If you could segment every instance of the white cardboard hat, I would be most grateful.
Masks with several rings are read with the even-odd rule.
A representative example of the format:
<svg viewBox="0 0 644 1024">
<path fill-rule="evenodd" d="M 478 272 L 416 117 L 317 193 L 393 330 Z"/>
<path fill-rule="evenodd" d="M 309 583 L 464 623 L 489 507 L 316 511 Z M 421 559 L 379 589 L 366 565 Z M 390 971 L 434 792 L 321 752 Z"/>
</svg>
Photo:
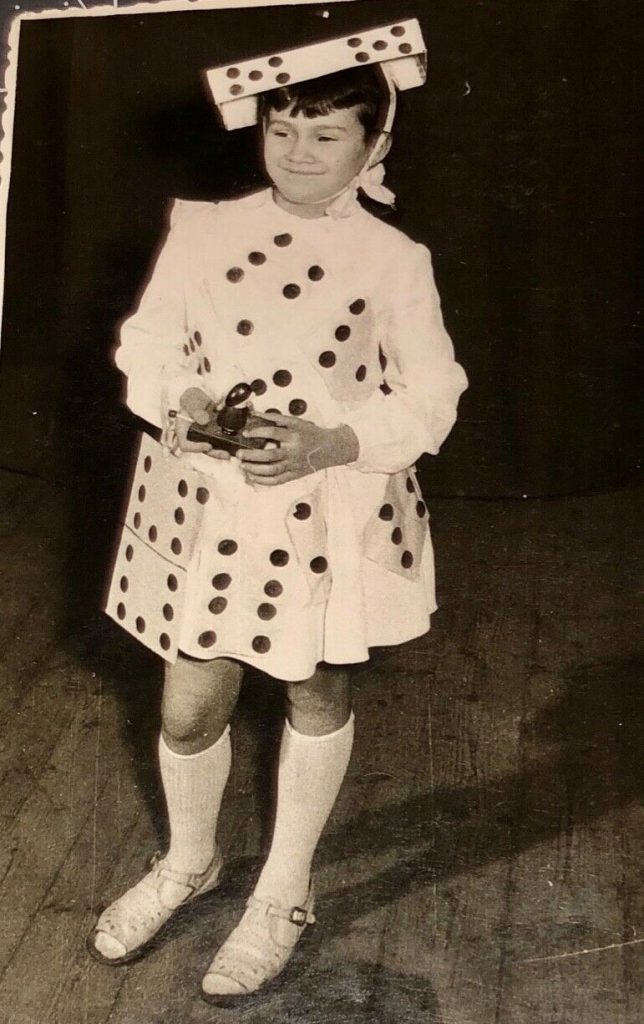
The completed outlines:
<svg viewBox="0 0 644 1024">
<path fill-rule="evenodd" d="M 377 64 L 381 66 L 394 101 L 396 90 L 410 89 L 424 84 L 426 77 L 426 48 L 418 20 L 410 19 L 309 45 L 268 54 L 233 64 L 221 65 L 205 71 L 208 84 L 224 125 L 229 130 L 254 125 L 258 118 L 258 96 L 267 91 L 358 66 Z M 390 131 L 395 105 L 392 101 L 385 130 Z"/>
</svg>

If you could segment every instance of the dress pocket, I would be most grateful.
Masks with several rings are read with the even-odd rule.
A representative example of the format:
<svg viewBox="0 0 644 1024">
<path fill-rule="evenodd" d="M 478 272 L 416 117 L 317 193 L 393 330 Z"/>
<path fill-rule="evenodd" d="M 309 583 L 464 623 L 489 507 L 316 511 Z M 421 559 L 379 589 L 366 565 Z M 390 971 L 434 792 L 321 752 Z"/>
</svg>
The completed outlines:
<svg viewBox="0 0 644 1024">
<path fill-rule="evenodd" d="M 115 621 L 145 645 L 170 661 L 176 659 L 178 629 L 182 619 L 186 573 L 201 528 L 205 507 L 211 499 L 212 481 L 179 459 L 165 454 L 161 446 L 146 434 L 142 434 L 131 490 L 114 562 L 105 610 Z"/>
<path fill-rule="evenodd" d="M 368 520 L 364 529 L 363 540 L 365 556 L 385 569 L 412 580 L 419 579 L 424 547 L 428 537 L 428 513 L 413 470 L 404 470 L 390 476 L 381 503 Z"/>
</svg>

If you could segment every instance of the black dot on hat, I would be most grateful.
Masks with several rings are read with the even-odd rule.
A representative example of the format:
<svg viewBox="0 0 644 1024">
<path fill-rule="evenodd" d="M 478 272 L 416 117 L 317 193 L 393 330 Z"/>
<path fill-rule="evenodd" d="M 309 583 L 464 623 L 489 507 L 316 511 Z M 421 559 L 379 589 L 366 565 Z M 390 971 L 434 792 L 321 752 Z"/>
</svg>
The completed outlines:
<svg viewBox="0 0 644 1024">
<path fill-rule="evenodd" d="M 381 508 L 379 512 L 379 516 L 382 520 L 387 521 L 391 521 L 394 516 L 394 510 L 392 505 L 386 502 Z"/>
<path fill-rule="evenodd" d="M 203 375 L 203 367 L 200 362 L 197 368 L 197 374 L 201 376 Z"/>
<path fill-rule="evenodd" d="M 392 532 L 391 537 L 392 542 L 397 545 L 402 542 L 402 531 L 400 527 L 396 527 Z"/>
<path fill-rule="evenodd" d="M 307 404 L 304 400 L 300 399 L 293 399 L 289 404 L 289 412 L 294 416 L 300 416 L 305 414 L 307 410 Z"/>
<path fill-rule="evenodd" d="M 191 337 L 189 341 L 189 345 L 190 351 L 194 353 L 195 351 L 195 345 L 193 337 Z"/>
<path fill-rule="evenodd" d="M 314 265 L 309 268 L 308 272 L 308 276 L 311 281 L 317 282 L 323 279 L 325 275 L 323 268 L 318 265 Z"/>
<path fill-rule="evenodd" d="M 252 322 L 246 319 L 242 319 L 237 325 L 236 329 L 239 334 L 243 336 L 248 336 L 254 331 L 254 326 Z"/>
<path fill-rule="evenodd" d="M 388 385 L 386 381 L 379 385 L 381 392 L 386 396 L 392 393 L 392 388 Z"/>
<path fill-rule="evenodd" d="M 283 592 L 283 586 L 278 580 L 271 580 L 266 583 L 264 590 L 266 595 L 272 598 L 278 598 Z"/>
<path fill-rule="evenodd" d="M 294 299 L 299 297 L 301 293 L 301 288 L 297 284 L 293 283 L 288 283 L 283 289 L 283 294 L 286 298 L 290 299 Z"/>
<path fill-rule="evenodd" d="M 238 545 L 233 539 L 225 539 L 220 542 L 218 546 L 218 550 L 220 554 L 228 556 L 235 554 L 238 549 Z"/>
<path fill-rule="evenodd" d="M 399 51 L 403 54 L 411 54 L 413 47 L 408 43 L 404 43 L 399 46 Z"/>
<path fill-rule="evenodd" d="M 304 502 L 299 502 L 296 506 L 293 515 L 297 520 L 304 521 L 311 517 L 311 507 L 308 503 Z"/>
<path fill-rule="evenodd" d="M 132 545 L 128 545 L 125 550 L 125 557 L 128 562 L 132 561 L 134 554 L 134 550 Z"/>
<path fill-rule="evenodd" d="M 353 48 L 357 48 L 362 45 L 362 39 L 358 37 L 350 37 L 347 42 L 348 46 Z"/>
<path fill-rule="evenodd" d="M 142 519 L 141 518 L 141 514 L 137 512 L 134 516 L 133 521 L 134 526 L 137 530 L 140 528 Z"/>
<path fill-rule="evenodd" d="M 386 370 L 388 363 L 387 357 L 383 351 L 381 347 L 379 349 L 379 361 L 381 369 L 383 372 Z"/>
<path fill-rule="evenodd" d="M 272 56 L 268 62 L 271 67 L 280 67 L 283 63 L 282 57 L 277 56 Z"/>
<path fill-rule="evenodd" d="M 163 615 L 166 621 L 172 621 L 174 617 L 174 610 L 171 604 L 167 603 L 163 607 Z"/>
<path fill-rule="evenodd" d="M 346 325 L 340 325 L 335 332 L 335 336 L 337 340 L 343 342 L 349 339 L 351 335 L 351 328 Z"/>
<path fill-rule="evenodd" d="M 271 553 L 270 558 L 271 563 L 275 566 L 280 567 L 286 566 L 289 561 L 289 554 L 285 550 L 277 549 Z"/>
<path fill-rule="evenodd" d="M 174 574 L 169 574 L 167 578 L 167 585 L 168 589 L 172 592 L 176 592 L 178 589 L 178 580 Z"/>
<path fill-rule="evenodd" d="M 401 563 L 404 568 L 409 569 L 413 564 L 414 559 L 411 552 L 407 550 L 403 554 L 401 558 Z"/>
<path fill-rule="evenodd" d="M 196 491 L 196 499 L 199 504 L 205 505 L 209 501 L 210 495 L 209 490 L 205 487 L 199 486 Z"/>
<path fill-rule="evenodd" d="M 258 606 L 257 613 L 261 620 L 268 621 L 274 618 L 277 613 L 277 609 L 270 603 L 263 603 Z"/>
<path fill-rule="evenodd" d="M 229 269 L 226 274 L 227 279 L 232 283 L 237 283 L 244 279 L 244 272 L 242 268 L 237 266 L 234 266 Z"/>
<path fill-rule="evenodd" d="M 266 382 L 261 379 L 255 379 L 250 386 L 252 392 L 258 396 L 262 395 L 266 392 L 267 388 Z"/>
<path fill-rule="evenodd" d="M 290 75 L 286 73 L 280 73 L 276 76 L 276 80 L 279 84 L 284 85 L 290 81 Z"/>
<path fill-rule="evenodd" d="M 135 626 L 136 626 L 137 632 L 141 634 L 145 631 L 146 627 L 145 619 L 140 616 L 136 618 Z"/>
<path fill-rule="evenodd" d="M 265 254 L 259 251 L 253 251 L 249 254 L 248 259 L 251 264 L 255 266 L 259 266 L 265 263 L 267 258 Z"/>
<path fill-rule="evenodd" d="M 355 375 L 357 381 L 362 382 L 366 379 L 367 373 L 367 369 L 365 365 L 360 365 L 357 369 Z"/>
<path fill-rule="evenodd" d="M 146 497 L 146 489 L 144 485 L 141 485 L 138 490 L 138 500 L 143 503 Z"/>
<path fill-rule="evenodd" d="M 373 45 L 375 50 L 381 51 L 386 49 L 388 45 L 386 41 L 380 39 L 375 41 Z"/>
<path fill-rule="evenodd" d="M 391 30 L 392 35 L 398 37 L 404 36 L 406 31 L 404 26 L 400 25 L 395 25 Z"/>
<path fill-rule="evenodd" d="M 216 597 L 211 600 L 209 604 L 209 611 L 213 614 L 221 614 L 226 608 L 228 603 L 226 598 L 220 597 Z"/>
<path fill-rule="evenodd" d="M 213 646 L 216 642 L 216 633 L 213 631 L 205 631 L 199 636 L 198 641 L 199 645 L 203 648 L 209 648 Z"/>
<path fill-rule="evenodd" d="M 271 645 L 269 638 L 265 636 L 255 636 L 252 642 L 253 650 L 257 653 L 267 653 L 270 651 Z"/>
<path fill-rule="evenodd" d="M 356 61 L 362 63 L 368 62 L 370 58 L 369 59 L 369 54 L 363 51 L 361 51 L 356 54 Z M 236 87 L 232 86 L 231 92 Z"/>
<path fill-rule="evenodd" d="M 202 342 L 202 338 L 200 333 L 199 330 L 195 330 L 193 336 L 197 346 L 201 346 Z"/>
<path fill-rule="evenodd" d="M 407 490 L 410 494 L 414 494 L 415 489 L 411 477 L 408 477 L 406 481 L 406 486 Z"/>
<path fill-rule="evenodd" d="M 275 236 L 274 239 L 274 244 L 279 247 L 286 247 L 290 245 L 293 240 L 292 236 L 288 233 L 283 233 Z"/>
<path fill-rule="evenodd" d="M 181 541 L 177 538 L 173 538 L 171 544 L 171 548 L 172 552 L 176 555 L 180 555 L 182 551 L 182 545 Z"/>
<path fill-rule="evenodd" d="M 281 411 L 277 408 L 272 407 L 268 409 L 267 408 L 266 413 L 281 415 Z"/>
<path fill-rule="evenodd" d="M 144 460 L 144 472 L 149 473 L 151 469 L 152 464 L 152 460 L 150 456 L 146 456 Z"/>
<path fill-rule="evenodd" d="M 229 574 L 225 573 L 221 573 L 214 576 L 212 583 L 214 589 L 221 591 L 227 589 L 231 583 L 231 578 Z"/>
<path fill-rule="evenodd" d="M 230 94 L 234 96 L 238 96 L 242 94 L 244 90 L 242 85 L 238 84 L 235 84 L 230 87 Z"/>
<path fill-rule="evenodd" d="M 209 359 L 205 356 L 203 364 L 205 372 L 210 373 L 211 371 L 211 365 Z"/>
<path fill-rule="evenodd" d="M 287 387 L 292 381 L 292 375 L 289 371 L 281 369 L 277 371 L 273 376 L 273 382 L 280 387 Z"/>
<path fill-rule="evenodd" d="M 123 593 L 127 592 L 129 585 L 128 577 L 124 576 L 120 580 L 120 588 Z"/>
<path fill-rule="evenodd" d="M 419 518 L 423 518 L 426 512 L 426 506 L 422 501 L 418 501 L 416 505 L 416 511 Z"/>
<path fill-rule="evenodd" d="M 166 633 L 162 633 L 159 638 L 159 642 L 162 649 L 165 651 L 169 650 L 171 646 L 171 642 L 170 638 Z"/>
<path fill-rule="evenodd" d="M 255 69 L 249 73 L 249 79 L 253 81 L 260 81 L 263 77 L 263 73 L 259 70 Z"/>
<path fill-rule="evenodd" d="M 158 538 L 158 533 L 157 529 L 155 525 L 151 525 L 148 531 L 148 537 L 151 543 L 155 543 Z"/>
<path fill-rule="evenodd" d="M 117 614 L 118 618 L 122 621 L 126 616 L 126 606 L 122 603 L 117 604 Z"/>
<path fill-rule="evenodd" d="M 183 525 L 185 521 L 185 515 L 184 511 L 181 507 L 175 508 L 174 516 L 175 522 L 179 525 Z"/>
<path fill-rule="evenodd" d="M 311 560 L 310 565 L 311 570 L 315 573 L 320 574 L 326 572 L 328 565 L 327 560 L 322 556 L 317 556 Z"/>
<path fill-rule="evenodd" d="M 336 358 L 335 354 L 331 351 L 325 351 L 320 355 L 319 360 L 320 365 L 326 368 L 330 368 L 334 366 L 336 362 Z"/>
<path fill-rule="evenodd" d="M 239 68 L 235 67 L 229 67 L 226 72 L 228 77 L 232 79 L 240 77 L 240 72 Z"/>
<path fill-rule="evenodd" d="M 366 303 L 364 299 L 360 298 L 351 303 L 349 307 L 350 311 L 353 315 L 359 315 L 363 313 L 366 307 Z"/>
<path fill-rule="evenodd" d="M 185 480 L 181 479 L 179 482 L 177 489 L 180 496 L 184 498 L 188 495 L 188 486 Z"/>
<path fill-rule="evenodd" d="M 188 344 L 184 344 L 183 349 L 184 354 L 187 356 L 191 355 L 190 354 L 190 350 Z"/>
</svg>

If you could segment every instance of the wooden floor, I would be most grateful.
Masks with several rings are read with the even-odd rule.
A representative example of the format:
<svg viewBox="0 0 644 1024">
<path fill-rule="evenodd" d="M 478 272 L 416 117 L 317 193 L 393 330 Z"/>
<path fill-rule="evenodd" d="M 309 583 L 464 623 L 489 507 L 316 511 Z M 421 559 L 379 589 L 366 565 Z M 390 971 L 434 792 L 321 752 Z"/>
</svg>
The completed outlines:
<svg viewBox="0 0 644 1024">
<path fill-rule="evenodd" d="M 198 998 L 200 977 L 215 948 L 239 916 L 266 841 L 271 756 L 279 721 L 278 692 L 262 677 L 248 681 L 234 723 L 235 764 L 221 819 L 220 837 L 231 867 L 225 891 L 199 903 L 173 926 L 161 948 L 130 968 L 105 968 L 89 959 L 83 944 L 98 908 L 141 874 L 147 856 L 164 842 L 153 751 L 158 721 L 159 664 L 95 611 L 104 563 L 105 515 L 76 494 L 46 489 L 39 480 L 7 473 L 0 477 L 0 640 L 0 716 L 0 1024 L 263 1024 L 639 1024 L 644 1018 L 644 814 L 641 803 L 643 714 L 636 600 L 643 502 L 637 491 L 549 501 L 431 501 L 442 604 L 430 635 L 404 648 L 381 650 L 355 673 L 358 732 L 354 760 L 317 856 L 318 924 L 297 950 L 294 973 L 276 991 L 243 1010 L 212 1010 Z M 71 551 L 68 535 L 84 529 L 81 547 Z"/>
</svg>

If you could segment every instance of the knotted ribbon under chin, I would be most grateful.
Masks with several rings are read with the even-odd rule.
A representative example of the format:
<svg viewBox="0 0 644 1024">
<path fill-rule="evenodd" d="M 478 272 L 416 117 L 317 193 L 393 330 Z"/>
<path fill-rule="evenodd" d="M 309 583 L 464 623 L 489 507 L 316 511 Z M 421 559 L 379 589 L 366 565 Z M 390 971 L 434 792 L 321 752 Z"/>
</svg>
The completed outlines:
<svg viewBox="0 0 644 1024">
<path fill-rule="evenodd" d="M 365 168 L 354 178 L 352 182 L 326 209 L 326 214 L 334 219 L 348 217 L 359 209 L 358 194 L 360 190 L 372 199 L 385 205 L 394 207 L 396 198 L 395 194 L 383 184 L 385 173 L 384 163 L 380 162 L 373 166 Z"/>
</svg>

